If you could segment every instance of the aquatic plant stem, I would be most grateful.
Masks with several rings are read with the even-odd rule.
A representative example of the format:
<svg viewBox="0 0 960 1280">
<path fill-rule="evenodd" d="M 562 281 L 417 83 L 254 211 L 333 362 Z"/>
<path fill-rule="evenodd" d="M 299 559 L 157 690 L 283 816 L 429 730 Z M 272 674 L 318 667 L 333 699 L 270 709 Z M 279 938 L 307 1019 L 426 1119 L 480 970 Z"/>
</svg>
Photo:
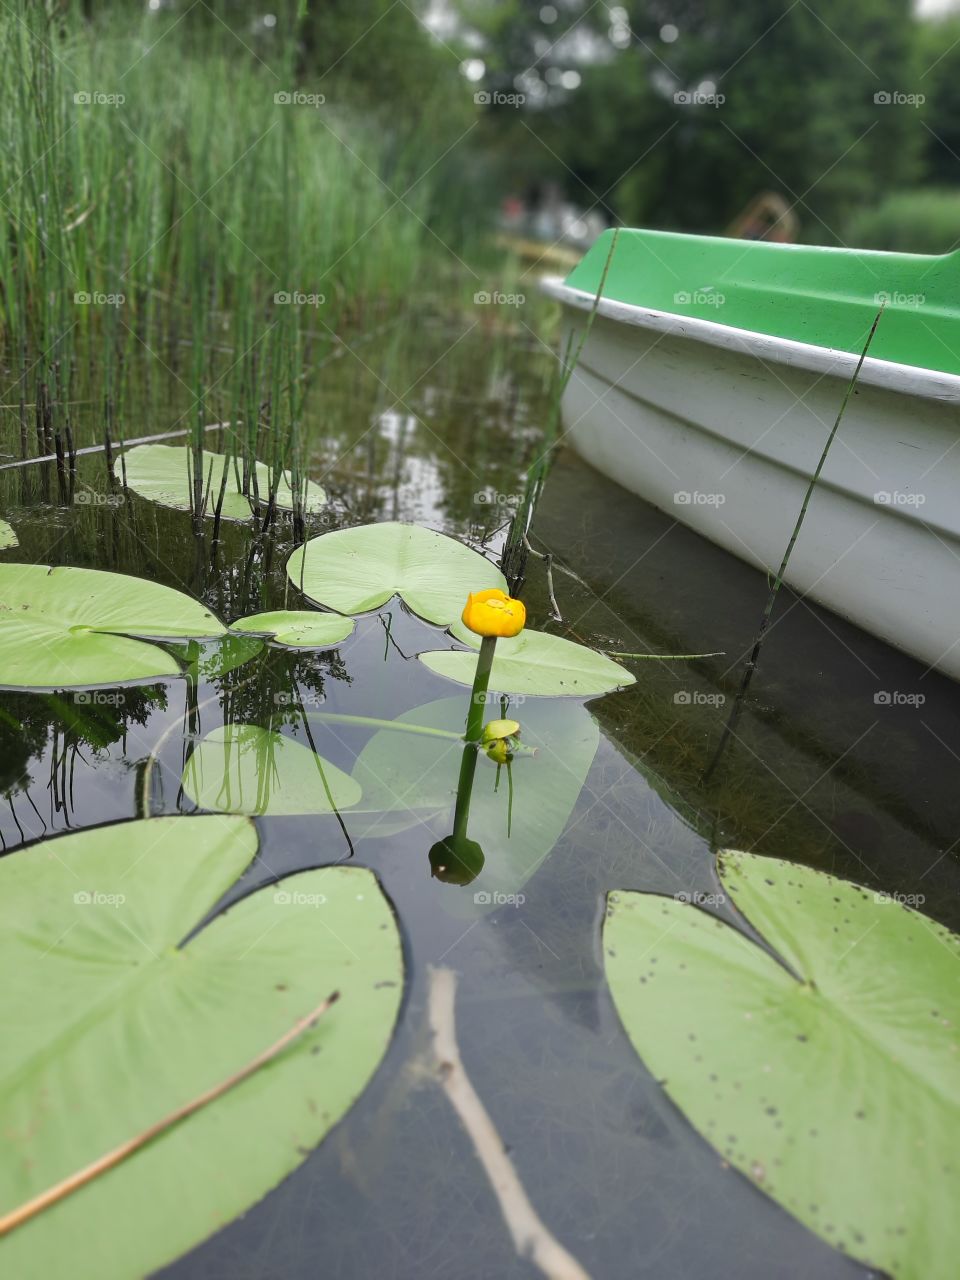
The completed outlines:
<svg viewBox="0 0 960 1280">
<path fill-rule="evenodd" d="M 339 998 L 339 992 L 334 991 L 310 1013 L 299 1020 L 276 1041 L 237 1072 L 167 1115 L 143 1131 L 0 1218 L 0 1237 L 8 1233 L 116 1166 L 157 1137 L 241 1083 L 277 1056 L 317 1022 Z"/>
<path fill-rule="evenodd" d="M 863 365 L 884 310 L 884 304 L 881 304 L 869 332 L 854 372 L 846 390 L 837 415 L 805 492 L 799 513 L 766 602 L 761 619 L 736 697 L 715 754 L 702 778 L 705 783 L 710 779 L 720 760 L 727 743 L 734 732 L 751 682 L 758 665 L 761 648 L 789 562 L 800 533 L 812 496 L 839 428 L 850 399 L 855 390 Z"/>
<path fill-rule="evenodd" d="M 497 636 L 484 636 L 482 640 L 472 690 L 465 735 L 467 743 L 478 743 L 482 733 L 485 702 L 497 640 Z"/>
</svg>

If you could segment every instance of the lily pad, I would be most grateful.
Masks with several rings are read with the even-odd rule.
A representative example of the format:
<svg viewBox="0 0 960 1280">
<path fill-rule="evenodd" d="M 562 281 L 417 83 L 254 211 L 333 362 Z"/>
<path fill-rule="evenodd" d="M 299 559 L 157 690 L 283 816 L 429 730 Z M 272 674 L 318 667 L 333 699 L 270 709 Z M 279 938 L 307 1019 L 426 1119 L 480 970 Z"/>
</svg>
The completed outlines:
<svg viewBox="0 0 960 1280">
<path fill-rule="evenodd" d="M 190 756 L 183 773 L 182 784 L 185 793 L 198 807 L 221 813 L 257 815 L 282 815 L 331 813 L 358 804 L 362 791 L 355 779 L 293 739 L 251 724 L 233 724 L 218 728 L 206 736 Z"/>
<path fill-rule="evenodd" d="M 158 444 L 142 444 L 129 449 L 115 463 L 115 474 L 122 480 L 125 474 L 127 487 L 146 499 L 180 510 L 191 510 L 191 483 L 192 453 L 189 447 Z M 243 459 L 203 450 L 203 488 L 208 495 L 205 515 L 212 518 L 215 514 L 225 467 L 228 473 L 221 513 L 222 517 L 231 520 L 246 520 L 252 517 L 252 500 L 242 492 Z M 277 487 L 276 504 L 279 509 L 292 510 L 294 504 L 290 473 L 284 472 Z M 317 512 L 327 501 L 325 492 L 320 486 L 308 481 L 304 502 L 305 512 Z M 265 505 L 270 486 L 270 468 L 258 461 L 255 466 L 260 502 Z"/>
<path fill-rule="evenodd" d="M 50 568 L 44 565 L 0 564 L 0 681 L 4 687 L 33 688 L 67 688 L 106 684 L 113 686 L 139 680 L 179 675 L 181 669 L 173 656 L 147 640 L 220 637 L 226 629 L 202 604 L 169 587 L 121 574 L 70 567 Z"/>
<path fill-rule="evenodd" d="M 10 1211 L 125 1142 L 250 1064 L 331 994 L 340 992 L 336 1004 L 265 1067 L 0 1240 L 0 1272 L 20 1280 L 97 1280 L 153 1274 L 256 1203 L 302 1162 L 362 1093 L 388 1047 L 404 983 L 401 945 L 392 912 L 370 871 L 335 866 L 296 875 L 244 898 L 179 946 L 244 870 L 257 849 L 256 832 L 246 818 L 176 817 L 126 823 L 58 838 L 0 861 L 0 1018 L 11 1033 L 0 1042 L 0 1211 Z"/>
<path fill-rule="evenodd" d="M 502 771 L 496 792 L 497 769 L 483 754 L 478 761 L 467 830 L 468 837 L 480 844 L 486 860 L 482 872 L 453 904 L 454 909 L 490 906 L 503 895 L 517 892 L 550 853 L 564 830 L 589 772 L 599 744 L 599 731 L 593 717 L 578 704 L 555 701 L 524 705 L 516 713 L 522 724 L 522 741 L 538 753 L 517 758 L 512 765 L 513 804 L 510 814 L 506 770 Z M 367 742 L 359 756 L 352 774 L 364 792 L 363 811 L 383 811 L 385 818 L 363 818 L 356 812 L 348 816 L 348 827 L 355 837 L 393 834 L 406 813 L 405 827 L 421 822 L 451 830 L 462 747 L 460 741 L 382 729 Z M 460 696 L 428 703 L 399 715 L 396 721 L 463 733 L 465 702 Z M 424 829 L 424 851 L 432 842 L 428 828 Z"/>
<path fill-rule="evenodd" d="M 606 973 L 617 1009 L 635 1049 L 690 1121 L 727 1161 L 827 1242 L 898 1280 L 923 1280 L 955 1274 L 960 1238 L 956 1206 L 960 1197 L 960 1107 L 957 1100 L 960 938 L 899 902 L 806 867 L 733 851 L 720 856 L 721 888 L 783 960 L 782 964 L 733 926 L 683 901 L 630 892 L 611 893 L 603 939 Z"/>
<path fill-rule="evenodd" d="M 0 550 L 5 550 L 18 546 L 18 539 L 14 530 L 10 524 L 4 520 L 0 519 Z"/>
<path fill-rule="evenodd" d="M 335 614 L 304 610 L 264 612 L 241 619 L 231 624 L 231 631 L 267 636 L 276 644 L 284 647 L 298 649 L 332 649 L 352 634 L 355 624 L 352 619 Z"/>
<path fill-rule="evenodd" d="M 616 662 L 588 647 L 555 635 L 527 629 L 515 637 L 498 640 L 490 677 L 490 688 L 505 693 L 550 696 L 594 696 L 633 684 L 636 678 Z M 419 654 L 420 661 L 432 671 L 468 686 L 472 686 L 477 663 L 476 651 L 444 650 Z M 466 632 L 453 628 L 456 638 L 462 638 Z"/>
<path fill-rule="evenodd" d="M 311 601 L 344 614 L 357 614 L 377 609 L 398 595 L 414 613 L 431 622 L 447 626 L 462 613 L 469 592 L 489 588 L 506 588 L 505 578 L 489 560 L 453 538 L 419 526 L 386 522 L 326 533 L 311 540 L 292 554 L 286 566 L 289 579 Z"/>
</svg>

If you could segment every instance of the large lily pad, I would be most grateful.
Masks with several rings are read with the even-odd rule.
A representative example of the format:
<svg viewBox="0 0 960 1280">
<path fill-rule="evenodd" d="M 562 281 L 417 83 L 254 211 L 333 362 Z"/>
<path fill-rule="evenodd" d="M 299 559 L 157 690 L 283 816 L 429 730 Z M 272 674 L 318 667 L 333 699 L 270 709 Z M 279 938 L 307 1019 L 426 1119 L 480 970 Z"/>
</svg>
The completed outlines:
<svg viewBox="0 0 960 1280">
<path fill-rule="evenodd" d="M 231 724 L 211 731 L 194 750 L 185 766 L 182 782 L 185 795 L 200 807 L 216 812 L 255 815 L 328 814 L 359 803 L 361 788 L 351 776 L 289 737 L 249 724 Z"/>
<path fill-rule="evenodd" d="M 496 768 L 484 755 L 478 761 L 468 825 L 468 836 L 479 843 L 485 855 L 485 867 L 467 891 L 458 892 L 456 904 L 492 905 L 522 888 L 561 837 L 588 774 L 599 743 L 599 731 L 593 717 L 580 705 L 556 701 L 524 705 L 513 713 L 521 722 L 521 740 L 538 754 L 517 757 L 512 766 L 513 797 L 512 814 L 508 816 L 508 789 L 505 769 L 495 792 Z M 356 813 L 347 816 L 350 832 L 356 836 L 390 835 L 401 825 L 430 822 L 444 836 L 451 828 L 462 747 L 461 741 L 381 729 L 365 745 L 354 768 L 354 777 L 364 791 L 363 811 L 383 811 L 384 818 L 368 818 Z M 435 701 L 405 712 L 396 721 L 463 733 L 466 706 L 463 696 Z M 424 829 L 424 852 L 432 842 L 429 829 Z M 499 713 L 492 707 L 490 720 Z"/>
<path fill-rule="evenodd" d="M 138 680 L 179 675 L 180 669 L 174 657 L 156 645 L 143 642 L 152 639 L 215 638 L 225 633 L 222 625 L 202 604 L 171 588 L 152 582 L 109 572 L 68 567 L 50 568 L 44 565 L 0 564 L 0 682 L 6 687 L 37 688 L 64 688 L 102 684 L 118 685 Z"/>
<path fill-rule="evenodd" d="M 18 538 L 13 528 L 7 521 L 0 519 L 0 550 L 5 550 L 18 546 Z"/>
<path fill-rule="evenodd" d="M 9 1211 L 121 1144 L 244 1068 L 336 990 L 341 997 L 314 1027 L 248 1079 L 157 1137 L 129 1158 L 0 1240 L 0 1273 L 20 1280 L 117 1280 L 154 1273 L 253 1205 L 299 1164 L 361 1094 L 387 1047 L 397 1015 L 403 980 L 402 952 L 394 917 L 370 871 L 333 866 L 297 875 L 244 898 L 179 949 L 179 945 L 237 878 L 256 851 L 256 833 L 247 819 L 214 817 L 151 819 L 64 836 L 0 861 L 0 1019 L 9 1030 L 0 1043 L 0 1211 Z"/>
<path fill-rule="evenodd" d="M 744 853 L 725 853 L 720 858 L 721 888 L 784 961 L 780 963 L 743 933 L 704 911 L 676 900 L 628 892 L 611 893 L 604 931 L 605 966 L 612 994 L 628 1035 L 648 1067 L 702 1135 L 755 1184 L 829 1243 L 900 1280 L 928 1280 L 955 1275 L 960 1238 L 956 1207 L 960 1197 L 960 1108 L 957 1097 L 960 1002 L 960 939 L 901 903 L 805 867 Z"/>
<path fill-rule="evenodd" d="M 231 624 L 231 630 L 268 637 L 279 646 L 296 649 L 331 649 L 350 636 L 356 626 L 352 619 L 341 615 L 305 610 L 281 610 L 261 613 L 243 618 Z"/>
<path fill-rule="evenodd" d="M 419 616 L 431 622 L 447 626 L 462 614 L 469 592 L 490 588 L 506 589 L 506 582 L 499 570 L 483 556 L 451 537 L 414 525 L 386 522 L 327 533 L 311 540 L 292 554 L 287 565 L 288 578 L 313 602 L 345 614 L 357 614 L 377 609 L 397 595 Z"/>
<path fill-rule="evenodd" d="M 162 505 L 181 510 L 191 510 L 191 481 L 192 453 L 189 447 L 158 444 L 142 444 L 129 449 L 115 463 L 115 472 L 121 480 L 125 475 L 127 486 L 141 496 Z M 222 517 L 231 520 L 246 520 L 252 517 L 252 483 L 249 497 L 242 492 L 243 459 L 203 450 L 203 489 L 208 493 L 206 515 L 212 517 L 215 513 L 225 468 L 228 473 L 221 513 Z M 284 472 L 277 486 L 276 505 L 283 510 L 292 510 L 294 504 L 289 472 Z M 304 511 L 315 512 L 326 504 L 326 494 L 320 486 L 308 481 L 304 502 Z M 270 486 L 270 468 L 258 461 L 255 465 L 259 501 L 265 506 Z"/>
<path fill-rule="evenodd" d="M 627 670 L 601 653 L 562 637 L 527 629 L 515 637 L 498 640 L 490 677 L 490 688 L 505 693 L 548 696 L 594 696 L 633 684 L 636 678 Z M 472 687 L 477 663 L 477 651 L 443 650 L 419 654 L 420 661 L 432 671 Z M 462 631 L 453 629 L 457 638 L 466 639 Z"/>
</svg>

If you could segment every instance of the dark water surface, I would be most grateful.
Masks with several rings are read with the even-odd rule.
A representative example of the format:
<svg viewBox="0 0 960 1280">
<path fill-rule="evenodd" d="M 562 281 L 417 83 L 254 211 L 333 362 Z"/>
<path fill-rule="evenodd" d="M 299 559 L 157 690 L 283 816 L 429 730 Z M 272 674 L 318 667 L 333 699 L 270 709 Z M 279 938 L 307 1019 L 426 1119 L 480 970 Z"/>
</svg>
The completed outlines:
<svg viewBox="0 0 960 1280">
<path fill-rule="evenodd" d="M 923 894 L 925 913 L 960 928 L 956 842 L 960 827 L 960 688 L 785 591 L 740 728 L 708 787 L 702 783 L 767 592 L 764 578 L 562 453 L 534 524 L 534 543 L 557 557 L 556 591 L 569 633 L 604 649 L 652 653 L 724 650 L 723 656 L 689 662 L 634 662 L 638 684 L 588 704 L 601 729 L 600 747 L 561 840 L 525 885 L 523 905 L 470 911 L 471 890 L 431 880 L 426 852 L 446 831 L 419 825 L 386 839 L 356 839 L 354 863 L 374 869 L 398 912 L 409 978 L 397 1033 L 371 1085 L 345 1119 L 291 1177 L 250 1212 L 162 1274 L 170 1280 L 441 1277 L 445 1280 L 536 1276 L 535 1268 L 516 1257 L 488 1184 L 443 1094 L 412 1069 L 425 1048 L 428 966 L 443 964 L 459 971 L 458 1032 L 465 1064 L 541 1217 L 595 1278 L 828 1278 L 871 1274 L 817 1239 L 732 1169 L 697 1135 L 637 1058 L 618 1021 L 603 976 L 598 936 L 605 893 L 618 887 L 666 894 L 715 889 L 713 848 L 731 846 L 803 862 L 888 893 Z M 53 834 L 139 816 L 145 761 L 160 744 L 151 784 L 153 813 L 193 810 L 178 786 L 183 763 L 197 737 L 227 721 L 268 725 L 304 739 L 289 704 L 387 718 L 460 689 L 416 662 L 415 654 L 448 642 L 396 603 L 364 619 L 336 653 L 295 658 L 275 653 L 202 684 L 191 701 L 183 678 L 78 701 L 75 695 L 0 693 L 0 830 L 6 851 Z M 476 332 L 462 339 L 439 326 L 416 335 L 416 351 L 393 351 L 388 377 L 377 349 L 333 362 L 308 405 L 312 473 L 336 498 L 308 532 L 379 519 L 417 520 L 495 552 L 545 418 L 546 357 L 529 341 L 519 348 Z M 0 510 L 16 527 L 22 545 L 3 558 L 102 568 L 149 577 L 201 597 L 227 621 L 285 603 L 284 563 L 294 544 L 288 525 L 260 543 L 233 526 L 216 549 L 195 546 L 188 517 L 108 490 L 102 460 L 83 458 L 72 502 L 49 467 L 0 472 Z M 260 855 L 236 891 L 348 856 L 344 834 L 333 817 L 259 818 Z M 316 750 L 346 770 L 369 734 L 313 722 Z M 543 569 L 531 561 L 525 594 L 532 626 L 549 625 Z M 166 430 L 172 417 L 166 401 L 146 400 L 130 436 Z"/>
</svg>

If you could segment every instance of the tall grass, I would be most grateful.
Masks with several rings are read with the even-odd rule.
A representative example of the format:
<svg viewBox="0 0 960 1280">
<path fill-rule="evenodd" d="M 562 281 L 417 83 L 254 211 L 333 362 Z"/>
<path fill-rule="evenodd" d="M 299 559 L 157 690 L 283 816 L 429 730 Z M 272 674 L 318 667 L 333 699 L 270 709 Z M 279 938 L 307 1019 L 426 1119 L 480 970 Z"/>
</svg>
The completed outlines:
<svg viewBox="0 0 960 1280">
<path fill-rule="evenodd" d="M 437 258 L 437 245 L 426 226 L 435 192 L 429 178 L 419 182 L 430 140 L 406 148 L 335 100 L 291 102 L 298 45 L 294 4 L 285 18 L 286 36 L 264 60 L 231 35 L 198 45 L 178 15 L 142 11 L 92 27 L 74 5 L 51 12 L 34 0 L 10 0 L 0 8 L 0 284 L 0 341 L 17 356 L 2 402 L 17 405 L 20 454 L 74 449 L 70 411 L 79 367 L 95 369 L 102 396 L 101 432 L 109 447 L 128 434 L 125 409 L 130 377 L 177 379 L 191 432 L 194 507 L 216 507 L 218 494 L 204 494 L 203 441 L 213 405 L 228 402 L 234 429 L 227 440 L 248 479 L 254 455 L 271 466 L 271 491 L 286 468 L 296 488 L 303 482 L 300 411 L 308 365 L 344 326 L 360 329 L 408 298 Z M 305 83 L 302 92 L 317 98 L 325 86 Z M 271 519 L 272 495 L 266 495 L 266 523 Z"/>
</svg>

